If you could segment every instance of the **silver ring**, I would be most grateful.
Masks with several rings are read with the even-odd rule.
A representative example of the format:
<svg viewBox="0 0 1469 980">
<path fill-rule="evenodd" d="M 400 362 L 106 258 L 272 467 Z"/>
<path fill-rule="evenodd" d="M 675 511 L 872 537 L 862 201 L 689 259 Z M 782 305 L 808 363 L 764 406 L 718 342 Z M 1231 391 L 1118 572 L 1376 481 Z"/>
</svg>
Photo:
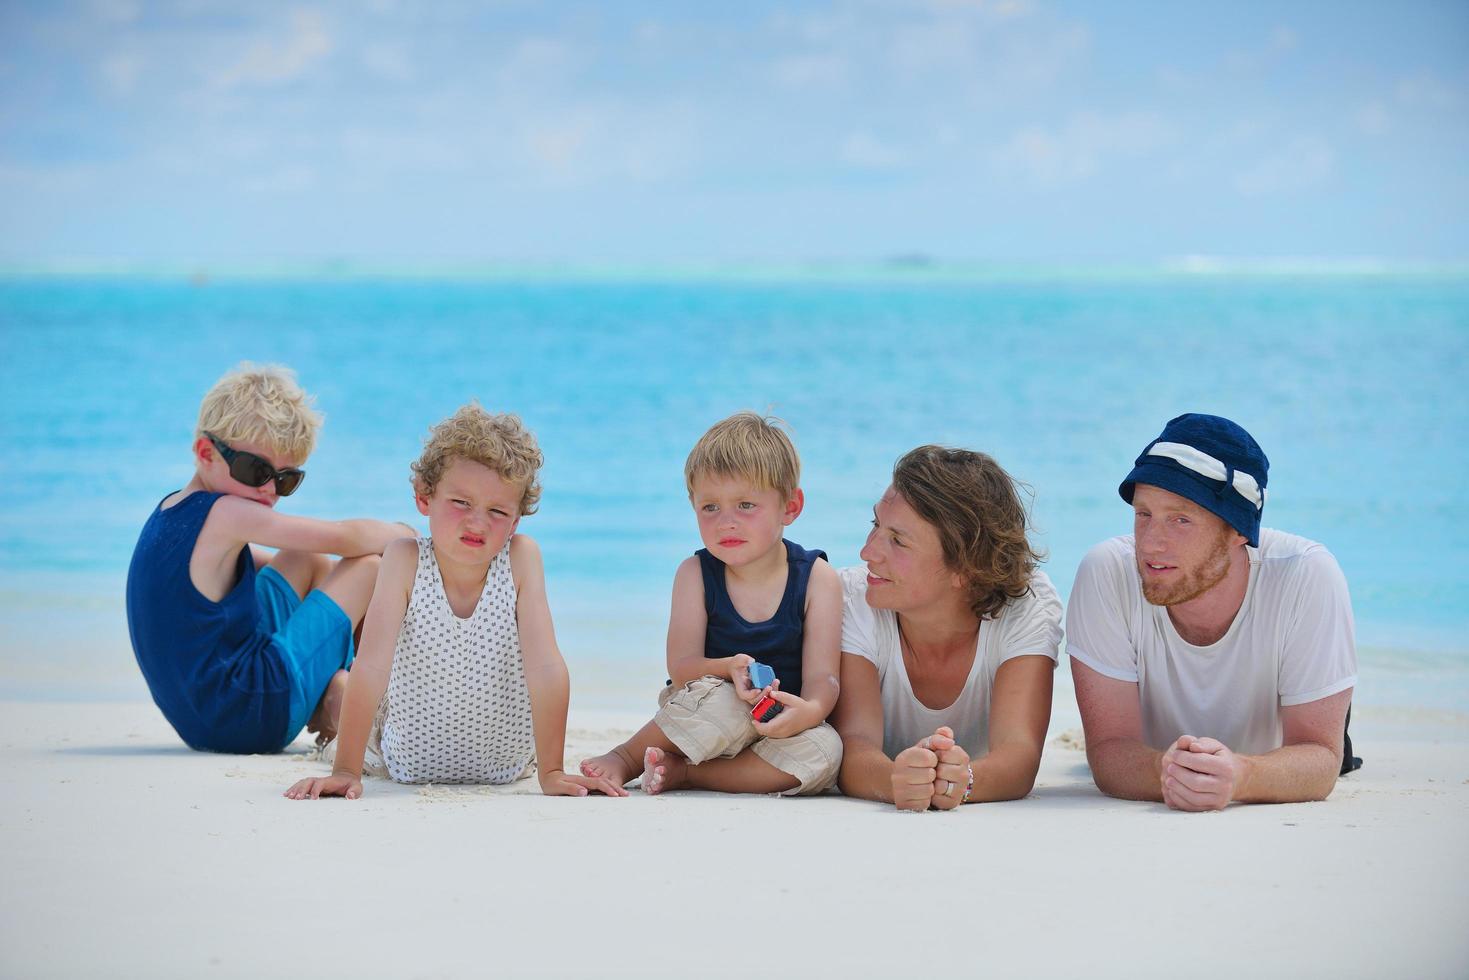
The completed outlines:
<svg viewBox="0 0 1469 980">
<path fill-rule="evenodd" d="M 946 788 L 943 795 L 947 796 L 951 795 L 955 784 L 952 781 L 946 780 Z"/>
</svg>

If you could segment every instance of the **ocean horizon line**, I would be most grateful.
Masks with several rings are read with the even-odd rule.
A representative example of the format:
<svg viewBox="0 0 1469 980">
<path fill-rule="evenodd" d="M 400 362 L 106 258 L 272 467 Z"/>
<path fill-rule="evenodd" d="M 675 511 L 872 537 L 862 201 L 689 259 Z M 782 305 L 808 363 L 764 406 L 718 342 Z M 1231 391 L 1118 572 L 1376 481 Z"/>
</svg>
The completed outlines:
<svg viewBox="0 0 1469 980">
<path fill-rule="evenodd" d="M 1246 279 L 1373 279 L 1448 280 L 1469 279 L 1469 261 L 1411 261 L 1366 257 L 1334 258 L 1302 256 L 1242 257 L 1195 254 L 1135 262 L 993 261 L 947 259 L 913 251 L 869 260 L 816 259 L 787 261 L 705 260 L 674 262 L 637 262 L 473 260 L 433 262 L 320 259 L 288 261 L 205 261 L 57 260 L 37 262 L 0 262 L 0 281 L 179 281 L 198 286 L 235 282 L 341 282 L 364 281 L 496 283 L 516 282 L 561 283 L 809 282 L 838 284 L 856 282 L 956 284 L 1061 281 L 1102 282 Z"/>
</svg>

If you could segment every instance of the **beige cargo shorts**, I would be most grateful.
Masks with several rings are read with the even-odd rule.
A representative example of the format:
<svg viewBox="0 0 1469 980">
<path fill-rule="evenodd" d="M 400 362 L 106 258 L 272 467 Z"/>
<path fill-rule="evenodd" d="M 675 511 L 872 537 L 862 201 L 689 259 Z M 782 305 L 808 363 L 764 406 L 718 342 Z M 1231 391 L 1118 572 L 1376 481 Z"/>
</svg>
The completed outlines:
<svg viewBox="0 0 1469 980">
<path fill-rule="evenodd" d="M 799 780 L 799 785 L 780 795 L 814 795 L 835 786 L 842 757 L 842 743 L 836 731 L 827 722 L 785 738 L 762 738 L 751 721 L 750 706 L 738 698 L 730 681 L 707 675 L 678 688 L 667 685 L 659 695 L 660 708 L 653 721 L 691 763 L 697 764 L 716 758 L 733 757 L 749 746 L 764 761 Z"/>
</svg>

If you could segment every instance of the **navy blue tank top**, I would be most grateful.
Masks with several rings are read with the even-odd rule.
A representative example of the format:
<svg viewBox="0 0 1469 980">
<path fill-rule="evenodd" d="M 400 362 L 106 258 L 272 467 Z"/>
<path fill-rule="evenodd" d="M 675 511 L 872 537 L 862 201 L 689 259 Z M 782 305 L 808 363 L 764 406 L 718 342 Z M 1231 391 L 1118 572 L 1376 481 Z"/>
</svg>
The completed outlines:
<svg viewBox="0 0 1469 980">
<path fill-rule="evenodd" d="M 744 653 L 772 667 L 783 691 L 799 696 L 801 689 L 805 600 L 812 566 L 817 559 L 827 559 L 823 551 L 806 549 L 786 539 L 788 575 L 780 606 L 771 618 L 763 622 L 751 623 L 742 618 L 734 607 L 726 587 L 724 563 L 704 549 L 696 552 L 701 567 L 708 624 L 705 645 L 705 658 L 722 658 Z"/>
<path fill-rule="evenodd" d="M 289 716 L 289 676 L 268 636 L 257 625 L 256 570 L 249 546 L 242 547 L 236 564 L 237 583 L 218 603 L 207 598 L 193 585 L 188 569 L 198 535 L 220 493 L 197 491 L 167 509 L 156 508 L 143 527 L 128 571 L 126 602 L 129 630 L 135 656 L 156 704 L 184 742 L 195 749 L 240 753 L 277 752 L 283 747 Z"/>
</svg>

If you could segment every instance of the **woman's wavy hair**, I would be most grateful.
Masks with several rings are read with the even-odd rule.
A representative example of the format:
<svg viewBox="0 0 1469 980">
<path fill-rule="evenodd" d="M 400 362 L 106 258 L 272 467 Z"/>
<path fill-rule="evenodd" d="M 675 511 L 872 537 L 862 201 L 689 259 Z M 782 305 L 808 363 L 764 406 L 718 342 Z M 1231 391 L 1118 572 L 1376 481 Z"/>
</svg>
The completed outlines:
<svg viewBox="0 0 1469 980">
<path fill-rule="evenodd" d="M 1033 497 L 1033 489 L 1011 477 L 992 457 L 982 453 L 927 444 L 908 452 L 896 462 L 891 483 L 904 500 L 938 532 L 946 564 L 968 582 L 969 605 L 980 620 L 995 618 L 1009 601 L 1023 596 L 1029 590 L 1031 577 L 1044 554 L 1031 548 L 1026 532 L 1032 528 L 1020 494 Z"/>
</svg>

